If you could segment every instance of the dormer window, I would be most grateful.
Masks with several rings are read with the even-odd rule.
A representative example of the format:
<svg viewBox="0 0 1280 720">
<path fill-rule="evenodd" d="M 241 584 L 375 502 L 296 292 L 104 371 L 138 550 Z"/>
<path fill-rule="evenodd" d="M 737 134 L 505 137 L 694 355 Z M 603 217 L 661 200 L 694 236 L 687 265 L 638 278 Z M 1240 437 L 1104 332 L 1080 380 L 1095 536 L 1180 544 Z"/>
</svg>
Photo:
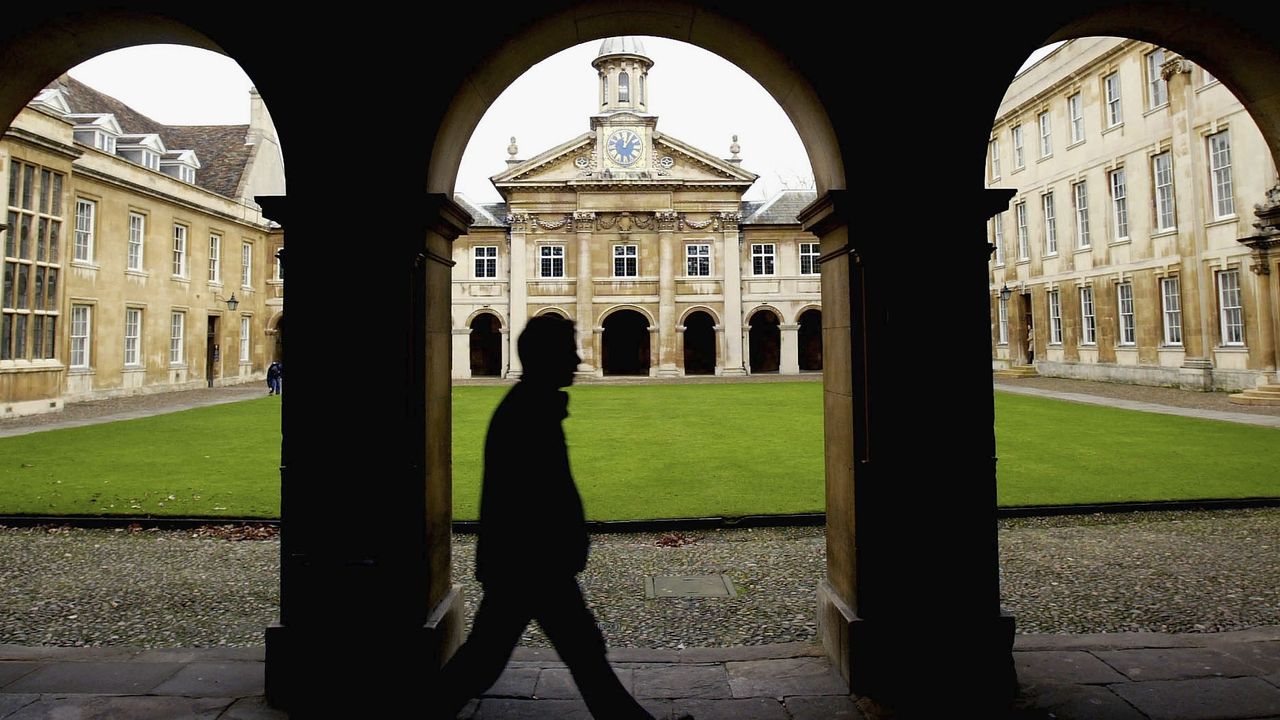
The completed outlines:
<svg viewBox="0 0 1280 720">
<path fill-rule="evenodd" d="M 143 134 L 141 135 L 121 135 L 116 144 L 116 154 L 121 157 L 154 171 L 161 171 L 161 157 L 169 152 L 158 134 Z"/>
<path fill-rule="evenodd" d="M 168 151 L 159 162 L 159 170 L 164 173 L 188 184 L 195 184 L 196 170 L 202 166 L 194 152 L 190 150 Z"/>
<path fill-rule="evenodd" d="M 122 131 L 113 115 L 104 113 L 95 114 L 68 114 L 66 118 L 74 122 L 73 136 L 75 141 L 113 155 L 117 153 L 117 138 L 121 136 Z"/>
<path fill-rule="evenodd" d="M 115 154 L 116 146 L 116 138 L 103 132 L 94 132 L 94 147 L 107 153 L 111 154 Z"/>
<path fill-rule="evenodd" d="M 144 150 L 141 153 L 141 158 L 140 163 L 149 169 L 159 171 L 159 156 L 152 152 Z"/>
<path fill-rule="evenodd" d="M 619 103 L 626 103 L 630 102 L 629 97 L 629 74 L 625 71 L 619 72 L 618 81 L 618 99 Z"/>
</svg>

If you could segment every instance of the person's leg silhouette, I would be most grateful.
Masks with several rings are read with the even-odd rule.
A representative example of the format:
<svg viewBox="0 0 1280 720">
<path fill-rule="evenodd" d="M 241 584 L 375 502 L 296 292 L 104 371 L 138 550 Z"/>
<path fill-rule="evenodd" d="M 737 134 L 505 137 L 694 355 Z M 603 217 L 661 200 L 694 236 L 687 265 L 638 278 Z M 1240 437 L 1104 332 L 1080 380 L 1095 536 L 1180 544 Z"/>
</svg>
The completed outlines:
<svg viewBox="0 0 1280 720">
<path fill-rule="evenodd" d="M 438 714 L 429 716 L 443 720 L 453 720 L 470 699 L 480 696 L 497 681 L 532 617 L 532 605 L 522 597 L 522 592 L 528 592 L 528 586 L 523 588 L 486 585 L 470 634 L 465 642 L 441 670 L 437 678 Z"/>
</svg>

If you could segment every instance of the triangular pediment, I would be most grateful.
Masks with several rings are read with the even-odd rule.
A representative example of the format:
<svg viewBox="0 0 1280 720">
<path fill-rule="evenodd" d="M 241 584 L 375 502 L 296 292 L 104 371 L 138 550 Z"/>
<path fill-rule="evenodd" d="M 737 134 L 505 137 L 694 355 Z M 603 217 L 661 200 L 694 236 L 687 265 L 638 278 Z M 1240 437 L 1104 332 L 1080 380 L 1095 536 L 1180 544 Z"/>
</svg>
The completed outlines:
<svg viewBox="0 0 1280 720">
<path fill-rule="evenodd" d="M 624 183 L 630 186 L 653 184 L 665 185 L 736 186 L 746 189 L 757 179 L 757 175 L 673 137 L 655 131 L 652 136 L 653 151 L 645 153 L 648 159 L 646 166 L 629 172 L 621 172 L 603 167 L 596 149 L 596 133 L 586 133 L 517 164 L 489 179 L 498 188 L 610 185 Z"/>
<path fill-rule="evenodd" d="M 519 162 L 505 171 L 489 178 L 494 185 L 515 184 L 523 185 L 534 184 L 562 184 L 579 178 L 583 170 L 590 171 L 595 162 L 595 134 L 588 132 L 529 159 Z"/>
</svg>

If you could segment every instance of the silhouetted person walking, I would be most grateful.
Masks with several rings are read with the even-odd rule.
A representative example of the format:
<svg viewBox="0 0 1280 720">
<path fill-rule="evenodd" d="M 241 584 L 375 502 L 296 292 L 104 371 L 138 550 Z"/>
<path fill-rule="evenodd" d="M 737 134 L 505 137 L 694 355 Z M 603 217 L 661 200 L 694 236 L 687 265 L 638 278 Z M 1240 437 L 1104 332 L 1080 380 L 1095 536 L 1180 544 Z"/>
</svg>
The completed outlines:
<svg viewBox="0 0 1280 720">
<path fill-rule="evenodd" d="M 562 422 L 567 415 L 568 395 L 559 388 L 571 385 L 578 363 L 573 322 L 556 316 L 538 316 L 530 320 L 516 343 L 524 374 L 493 413 L 486 438 L 475 573 L 484 590 L 469 638 L 441 671 L 437 685 L 438 717 L 452 719 L 470 699 L 483 693 L 498 679 L 528 623 L 536 619 L 568 667 L 593 717 L 599 720 L 653 720 L 621 684 L 606 660 L 606 645 L 594 617 L 585 602 L 576 575 L 586 567 L 589 542 L 582 503 L 570 470 Z"/>
</svg>

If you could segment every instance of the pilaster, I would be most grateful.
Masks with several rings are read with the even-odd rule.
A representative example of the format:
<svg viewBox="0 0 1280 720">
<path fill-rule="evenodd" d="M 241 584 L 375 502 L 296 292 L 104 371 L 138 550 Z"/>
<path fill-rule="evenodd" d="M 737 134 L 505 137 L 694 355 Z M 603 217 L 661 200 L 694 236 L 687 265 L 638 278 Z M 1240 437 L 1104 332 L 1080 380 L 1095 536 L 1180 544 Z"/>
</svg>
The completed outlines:
<svg viewBox="0 0 1280 720">
<path fill-rule="evenodd" d="M 525 213 L 514 213 L 506 218 L 510 227 L 509 242 L 509 287 L 510 309 L 509 317 L 510 335 L 510 342 L 515 342 L 526 325 L 528 317 L 528 275 L 530 259 L 528 255 L 527 234 L 530 229 L 531 217 Z M 514 378 L 519 377 L 522 369 L 518 353 L 510 351 L 507 377 Z"/>
<path fill-rule="evenodd" d="M 578 373 L 593 373 L 597 360 L 590 330 L 594 324 L 592 299 L 594 288 L 592 272 L 592 233 L 595 223 L 596 213 L 592 211 L 574 211 L 573 216 L 573 227 L 576 234 L 578 249 L 578 261 L 576 291 L 577 341 L 579 346 L 578 351 L 582 361 L 579 365 Z"/>
<path fill-rule="evenodd" d="M 680 375 L 676 358 L 676 347 L 675 330 L 676 320 L 675 297 L 675 271 L 674 232 L 679 216 L 673 211 L 660 211 L 654 214 L 658 229 L 660 259 L 659 264 L 659 332 L 656 338 L 658 348 L 656 370 L 656 376 L 676 376 Z"/>
<path fill-rule="evenodd" d="M 721 242 L 723 261 L 724 292 L 723 335 L 726 342 L 722 375 L 746 375 L 746 366 L 744 360 L 744 346 L 741 267 L 741 237 L 736 219 L 732 224 L 722 224 L 721 229 Z"/>
</svg>

